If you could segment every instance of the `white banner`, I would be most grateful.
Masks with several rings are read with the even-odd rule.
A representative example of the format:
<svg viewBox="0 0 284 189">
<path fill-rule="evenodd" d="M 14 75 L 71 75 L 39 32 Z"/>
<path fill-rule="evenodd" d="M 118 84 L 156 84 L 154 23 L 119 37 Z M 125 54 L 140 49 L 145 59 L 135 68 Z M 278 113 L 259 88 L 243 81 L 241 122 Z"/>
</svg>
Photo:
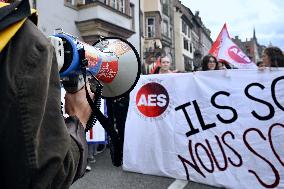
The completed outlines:
<svg viewBox="0 0 284 189">
<path fill-rule="evenodd" d="M 123 167 L 125 170 L 147 174 L 165 176 L 180 179 L 187 179 L 193 181 L 226 188 L 246 189 L 269 188 L 284 188 L 284 69 L 267 70 L 262 71 L 254 70 L 224 70 L 178 74 L 166 74 L 142 76 L 131 94 L 128 114 L 125 131 Z"/>
</svg>

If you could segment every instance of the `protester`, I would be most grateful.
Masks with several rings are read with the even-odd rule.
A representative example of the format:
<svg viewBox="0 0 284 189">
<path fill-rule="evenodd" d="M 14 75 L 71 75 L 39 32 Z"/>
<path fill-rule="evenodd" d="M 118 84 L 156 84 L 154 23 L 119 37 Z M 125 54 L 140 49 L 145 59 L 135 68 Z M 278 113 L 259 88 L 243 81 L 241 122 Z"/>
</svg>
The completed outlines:
<svg viewBox="0 0 284 189">
<path fill-rule="evenodd" d="M 269 47 L 265 49 L 263 55 L 263 63 L 265 66 L 266 67 L 284 67 L 284 57 L 283 53 L 280 48 L 276 47 Z"/>
<path fill-rule="evenodd" d="M 218 62 L 216 58 L 216 57 L 213 56 L 209 54 L 210 55 L 207 55 L 203 58 L 202 63 L 202 71 L 214 70 L 218 70 L 219 69 L 218 66 Z"/>
<path fill-rule="evenodd" d="M 221 70 L 225 70 L 226 68 L 225 63 L 223 62 L 218 62 L 218 69 Z"/>
<path fill-rule="evenodd" d="M 85 111 L 85 115 L 80 114 L 79 119 L 73 115 L 66 119 L 66 125 L 61 112 L 60 103 L 60 85 L 57 62 L 54 49 L 47 39 L 27 17 L 31 15 L 29 1 L 25 1 L 17 2 L 10 5 L 0 3 L 0 51 L 0 84 L 1 88 L 0 99 L 0 144 L 1 154 L 0 158 L 1 176 L 0 188 L 19 188 L 23 189 L 38 188 L 50 188 L 54 189 L 61 188 L 68 188 L 71 184 L 85 173 L 87 154 L 84 127 L 89 113 L 89 109 Z M 82 109 L 79 99 L 84 99 L 84 89 L 75 94 L 66 94 L 66 109 L 69 114 L 74 115 L 74 110 Z"/>
<path fill-rule="evenodd" d="M 218 65 L 218 69 L 220 70 L 231 69 L 231 68 L 228 62 L 227 62 L 223 60 L 219 60 Z"/>
<path fill-rule="evenodd" d="M 259 68 L 265 67 L 264 63 L 262 62 L 264 61 L 258 61 L 256 64 L 258 67 Z"/>
<path fill-rule="evenodd" d="M 128 111 L 129 103 L 129 94 L 127 94 L 115 100 L 113 99 L 107 99 L 106 103 L 107 105 L 107 112 L 108 116 L 112 122 L 113 125 L 117 130 L 123 145 L 124 139 L 125 125 Z M 123 151 L 123 146 L 121 148 Z M 97 149 L 100 150 L 102 149 Z"/>
<path fill-rule="evenodd" d="M 89 164 L 92 164 L 96 162 L 95 156 L 96 154 L 97 145 L 93 143 L 88 143 L 88 154 L 87 161 L 88 163 L 86 169 L 87 171 L 91 171 L 91 165 Z"/>
<path fill-rule="evenodd" d="M 160 58 L 160 63 L 159 68 L 158 66 L 154 72 L 154 74 L 160 74 L 171 73 L 175 73 L 179 71 L 176 70 L 172 71 L 170 70 L 171 64 L 171 59 L 169 55 L 162 55 Z"/>
<path fill-rule="evenodd" d="M 92 170 L 91 165 L 92 163 L 93 165 L 96 161 L 96 160 L 95 156 L 103 152 L 106 148 L 106 144 L 104 142 L 102 143 L 97 143 L 91 142 L 89 143 L 88 144 L 88 156 L 87 160 L 88 162 L 86 169 L 87 171 L 91 171 Z"/>
</svg>

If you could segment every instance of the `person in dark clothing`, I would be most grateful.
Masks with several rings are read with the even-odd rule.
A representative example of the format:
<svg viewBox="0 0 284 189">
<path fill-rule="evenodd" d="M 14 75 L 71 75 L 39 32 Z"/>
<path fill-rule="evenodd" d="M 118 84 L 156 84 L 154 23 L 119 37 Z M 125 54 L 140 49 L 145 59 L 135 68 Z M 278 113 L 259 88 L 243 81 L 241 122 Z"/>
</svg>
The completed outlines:
<svg viewBox="0 0 284 189">
<path fill-rule="evenodd" d="M 123 145 L 125 126 L 128 111 L 129 101 L 129 94 L 126 95 L 118 99 L 112 100 L 114 99 L 107 99 L 106 103 L 107 105 L 107 114 L 110 119 L 111 120 L 113 125 L 117 130 Z M 123 149 L 123 146 L 122 147 L 121 149 Z"/>
<path fill-rule="evenodd" d="M 258 67 L 259 68 L 265 67 L 264 63 L 262 62 L 264 61 L 258 61 L 256 64 Z"/>
<path fill-rule="evenodd" d="M 219 69 L 218 65 L 218 62 L 216 58 L 217 57 L 213 57 L 215 56 L 209 54 L 209 55 L 204 56 L 203 60 L 202 61 L 202 71 L 214 70 L 218 70 Z"/>
<path fill-rule="evenodd" d="M 284 67 L 284 57 L 283 53 L 280 48 L 276 47 L 269 47 L 265 49 L 263 55 L 263 64 L 267 67 Z"/>
<path fill-rule="evenodd" d="M 60 103 L 60 84 L 57 61 L 54 49 L 47 39 L 28 18 L 31 14 L 28 0 L 25 0 L 8 5 L 0 2 L 0 84 L 1 88 L 0 99 L 0 147 L 1 151 L 0 160 L 0 165 L 1 169 L 0 174 L 1 179 L 0 184 L 1 189 L 10 188 L 33 189 L 50 188 L 54 189 L 61 188 L 69 188 L 72 183 L 84 175 L 86 167 L 87 151 L 84 128 L 85 117 L 78 117 L 72 110 L 81 108 L 81 105 L 74 100 L 77 98 L 81 98 L 84 93 L 80 92 L 68 97 L 67 108 L 71 116 L 64 121 L 61 111 Z"/>
</svg>

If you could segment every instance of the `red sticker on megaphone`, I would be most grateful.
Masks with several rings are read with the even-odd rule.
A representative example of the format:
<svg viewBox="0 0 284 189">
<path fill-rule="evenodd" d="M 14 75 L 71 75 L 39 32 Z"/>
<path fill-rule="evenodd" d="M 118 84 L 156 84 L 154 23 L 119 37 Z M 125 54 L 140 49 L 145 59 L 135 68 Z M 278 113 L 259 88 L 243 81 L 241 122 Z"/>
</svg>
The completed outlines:
<svg viewBox="0 0 284 189">
<path fill-rule="evenodd" d="M 103 62 L 100 69 L 98 74 L 96 76 L 98 79 L 105 83 L 109 83 L 113 81 L 113 80 L 116 76 L 118 72 L 118 62 L 116 59 L 115 61 L 107 62 Z"/>
</svg>

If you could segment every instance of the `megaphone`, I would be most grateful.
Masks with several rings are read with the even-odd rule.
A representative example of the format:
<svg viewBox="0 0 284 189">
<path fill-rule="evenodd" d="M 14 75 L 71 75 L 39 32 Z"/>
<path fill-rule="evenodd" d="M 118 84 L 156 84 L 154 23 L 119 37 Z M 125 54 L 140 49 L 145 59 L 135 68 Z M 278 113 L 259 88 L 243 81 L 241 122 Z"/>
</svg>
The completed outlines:
<svg viewBox="0 0 284 189">
<path fill-rule="evenodd" d="M 125 93 L 129 93 L 135 86 L 140 76 L 141 70 L 141 64 L 138 52 L 132 44 L 122 38 L 114 37 L 108 37 L 102 38 L 95 43 L 92 46 L 79 40 L 75 37 L 69 34 L 61 32 L 50 37 L 51 42 L 55 48 L 60 76 L 65 89 L 69 92 L 75 91 L 81 88 L 84 82 L 82 77 L 81 70 L 83 60 L 80 53 L 83 48 L 83 54 L 87 61 L 86 67 L 88 73 L 96 78 L 103 85 L 102 94 L 102 98 L 117 98 L 124 95 Z"/>
<path fill-rule="evenodd" d="M 72 35 L 62 32 L 49 37 L 50 40 L 55 49 L 61 81 L 66 91 L 71 92 L 75 92 L 81 89 L 85 84 L 86 97 L 93 111 L 86 125 L 85 131 L 88 131 L 98 119 L 99 121 L 110 137 L 109 143 L 112 162 L 116 166 L 120 166 L 122 162 L 122 141 L 116 129 L 112 126 L 112 122 L 109 118 L 105 117 L 99 109 L 100 103 L 100 96 L 107 98 L 118 98 L 126 93 L 129 93 L 135 86 L 140 76 L 141 70 L 141 63 L 138 53 L 132 44 L 122 38 L 110 37 L 102 38 L 92 46 L 82 42 Z M 95 97 L 94 102 L 90 97 L 89 93 L 87 91 L 86 80 L 89 76 L 90 86 L 96 85 Z"/>
</svg>

